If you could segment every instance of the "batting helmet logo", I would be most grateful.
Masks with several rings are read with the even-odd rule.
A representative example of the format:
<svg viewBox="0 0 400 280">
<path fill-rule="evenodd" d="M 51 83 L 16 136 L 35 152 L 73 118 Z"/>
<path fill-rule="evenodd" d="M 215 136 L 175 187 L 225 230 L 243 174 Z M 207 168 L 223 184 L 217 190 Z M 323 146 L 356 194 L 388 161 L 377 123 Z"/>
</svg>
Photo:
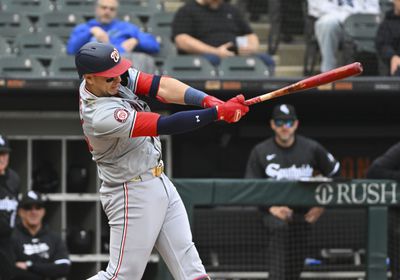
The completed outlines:
<svg viewBox="0 0 400 280">
<path fill-rule="evenodd" d="M 115 47 L 114 49 L 111 53 L 110 58 L 111 56 L 111 60 L 112 58 L 116 64 L 119 60 L 120 58 L 120 56 L 118 51 Z"/>
<path fill-rule="evenodd" d="M 129 116 L 129 112 L 125 109 L 116 109 L 114 113 L 114 117 L 117 121 L 123 123 L 127 121 L 125 120 L 127 120 Z"/>
</svg>

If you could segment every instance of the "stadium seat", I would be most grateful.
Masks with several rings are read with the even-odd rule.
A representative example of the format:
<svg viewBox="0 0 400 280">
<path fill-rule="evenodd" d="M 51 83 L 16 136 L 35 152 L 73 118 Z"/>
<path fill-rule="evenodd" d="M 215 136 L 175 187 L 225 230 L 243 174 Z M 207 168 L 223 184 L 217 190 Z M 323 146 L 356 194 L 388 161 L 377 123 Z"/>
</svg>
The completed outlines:
<svg viewBox="0 0 400 280">
<path fill-rule="evenodd" d="M 259 58 L 255 57 L 250 57 L 235 56 L 222 59 L 220 64 L 218 67 L 218 74 L 221 79 L 238 80 L 248 79 L 249 80 L 261 80 L 265 79 L 269 77 L 269 71 L 267 67 Z"/>
<path fill-rule="evenodd" d="M 148 26 L 147 31 L 154 34 L 164 35 L 167 36 L 171 36 L 172 24 L 173 19 L 174 17 L 174 13 L 168 12 L 160 12 L 151 16 L 148 23 L 147 28 Z"/>
<path fill-rule="evenodd" d="M 43 14 L 48 12 L 52 12 L 55 8 L 53 4 L 50 0 L 2 0 L 3 4 L 3 10 L 5 11 L 23 14 L 28 16 L 31 17 L 35 17 L 35 18 Z"/>
<path fill-rule="evenodd" d="M 170 56 L 165 59 L 164 64 L 162 68 L 162 73 L 179 79 L 190 80 L 199 80 L 216 79 L 216 71 L 214 67 L 210 63 L 210 62 L 201 56 L 189 55 L 183 55 L 181 56 Z"/>
<path fill-rule="evenodd" d="M 133 12 L 129 10 L 122 9 L 119 11 L 118 18 L 119 18 L 124 21 L 129 22 L 139 27 L 143 32 L 144 28 L 144 24 L 143 23 L 138 16 L 138 15 Z"/>
<path fill-rule="evenodd" d="M 378 75 L 378 65 L 376 56 L 375 39 L 380 21 L 380 16 L 373 14 L 353 14 L 346 19 L 343 25 L 344 31 L 343 54 L 345 63 L 350 63 L 354 61 L 361 61 L 364 65 L 363 75 Z"/>
<path fill-rule="evenodd" d="M 55 57 L 52 59 L 48 69 L 49 75 L 49 77 L 59 79 L 78 79 L 78 76 L 75 64 L 75 60 L 74 56 L 62 56 L 58 57 Z"/>
<path fill-rule="evenodd" d="M 19 55 L 28 55 L 38 59 L 50 59 L 53 57 L 58 56 L 65 55 L 65 46 L 59 38 L 55 36 L 42 33 L 35 33 L 31 34 L 22 34 L 17 36 L 14 43 L 14 52 Z"/>
<path fill-rule="evenodd" d="M 381 13 L 382 17 L 383 18 L 388 11 L 393 9 L 393 4 L 392 0 L 379 0 Z"/>
<path fill-rule="evenodd" d="M 7 43 L 6 39 L 2 37 L 0 37 L 0 57 L 9 56 L 13 56 L 12 50 L 11 46 Z"/>
<path fill-rule="evenodd" d="M 77 14 L 60 12 L 55 12 L 49 13 L 40 16 L 38 21 L 37 26 L 38 31 L 46 34 L 50 34 L 58 36 L 65 43 L 67 42 L 70 36 L 72 29 L 77 25 L 85 21 L 83 17 Z"/>
<path fill-rule="evenodd" d="M 39 78 L 46 77 L 46 71 L 44 67 L 36 60 L 32 58 L 28 57 L 2 57 L 0 60 L 0 76 L 8 78 Z"/>
<path fill-rule="evenodd" d="M 33 32 L 34 29 L 27 17 L 24 16 L 17 13 L 5 12 L 0 12 L 0 36 L 4 37 L 9 43 L 13 41 L 18 34 L 24 34 Z"/>
<path fill-rule="evenodd" d="M 119 12 L 128 11 L 131 13 L 136 15 L 143 23 L 147 23 L 150 17 L 154 14 L 161 11 L 161 7 L 162 7 L 159 1 L 160 0 L 152 0 L 148 1 L 138 0 L 120 0 L 119 3 Z"/>
<path fill-rule="evenodd" d="M 170 56 L 176 56 L 177 52 L 176 47 L 171 40 L 169 36 L 155 34 L 157 40 L 160 45 L 160 49 L 159 53 L 152 55 L 155 59 L 157 64 L 162 64 L 165 59 Z"/>
<path fill-rule="evenodd" d="M 57 0 L 56 3 L 56 10 L 62 12 L 78 14 L 84 16 L 85 19 L 93 18 L 94 16 L 94 12 L 96 0 Z"/>
<path fill-rule="evenodd" d="M 380 21 L 380 16 L 373 14 L 353 14 L 346 19 L 344 23 L 344 28 L 346 39 L 355 43 L 355 46 L 358 52 L 359 51 L 376 52 L 375 47 L 375 41 L 376 34 Z"/>
</svg>

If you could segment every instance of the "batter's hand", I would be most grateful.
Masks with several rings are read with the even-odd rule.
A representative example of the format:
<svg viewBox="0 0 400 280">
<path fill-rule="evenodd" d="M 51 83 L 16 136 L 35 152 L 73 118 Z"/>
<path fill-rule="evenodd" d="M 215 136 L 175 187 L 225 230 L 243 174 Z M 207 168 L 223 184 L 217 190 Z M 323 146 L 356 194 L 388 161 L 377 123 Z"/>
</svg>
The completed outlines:
<svg viewBox="0 0 400 280">
<path fill-rule="evenodd" d="M 208 95 L 203 99 L 202 106 L 204 108 L 209 108 L 224 104 L 224 102 L 217 98 L 213 96 L 209 95 Z"/>
<path fill-rule="evenodd" d="M 235 97 L 230 99 L 222 105 L 216 106 L 217 110 L 217 116 L 218 120 L 222 120 L 229 123 L 238 122 L 241 118 L 243 116 L 249 111 L 249 107 L 244 103 L 245 99 L 243 95 L 239 95 Z"/>
</svg>

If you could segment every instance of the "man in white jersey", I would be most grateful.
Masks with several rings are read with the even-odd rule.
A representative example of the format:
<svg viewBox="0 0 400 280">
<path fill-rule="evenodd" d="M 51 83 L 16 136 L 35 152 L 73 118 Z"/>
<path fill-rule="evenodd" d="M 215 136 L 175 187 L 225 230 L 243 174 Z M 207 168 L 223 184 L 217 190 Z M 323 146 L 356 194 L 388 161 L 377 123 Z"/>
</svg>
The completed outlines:
<svg viewBox="0 0 400 280">
<path fill-rule="evenodd" d="M 193 242 L 187 215 L 183 204 L 175 187 L 164 173 L 161 158 L 161 145 L 158 135 L 180 133 L 201 127 L 216 120 L 223 120 L 229 123 L 236 122 L 249 111 L 241 94 L 225 102 L 197 90 L 173 78 L 147 74 L 130 67 L 130 62 L 120 56 L 117 50 L 112 45 L 93 42 L 85 45 L 76 53 L 75 62 L 80 76 L 84 78 L 80 88 L 80 115 L 84 133 L 94 160 L 97 164 L 99 176 L 102 181 L 100 196 L 103 208 L 108 218 L 110 227 L 110 259 L 106 271 L 102 271 L 89 279 L 110 280 L 140 280 L 154 245 L 163 258 L 174 278 L 180 280 L 193 280 L 210 279 L 206 273 Z M 166 117 L 151 112 L 146 103 L 137 97 L 143 95 L 168 103 L 184 104 L 203 107 L 205 109 L 179 112 Z"/>
</svg>

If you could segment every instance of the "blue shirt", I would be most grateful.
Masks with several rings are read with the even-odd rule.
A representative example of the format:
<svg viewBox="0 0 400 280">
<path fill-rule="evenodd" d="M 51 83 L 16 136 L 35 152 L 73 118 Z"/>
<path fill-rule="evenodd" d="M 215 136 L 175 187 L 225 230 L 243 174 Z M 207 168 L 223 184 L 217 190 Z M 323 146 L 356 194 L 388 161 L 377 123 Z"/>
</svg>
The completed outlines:
<svg viewBox="0 0 400 280">
<path fill-rule="evenodd" d="M 110 24 L 102 24 L 95 19 L 93 19 L 87 22 L 77 25 L 73 30 L 67 45 L 67 53 L 71 55 L 76 54 L 81 47 L 88 42 L 92 41 L 96 41 L 96 38 L 91 34 L 90 29 L 96 26 L 101 27 L 109 36 L 110 43 L 116 47 L 121 54 L 125 53 L 125 49 L 122 47 L 122 43 L 127 39 L 134 38 L 138 40 L 138 44 L 135 48 L 134 51 L 149 53 L 150 54 L 159 52 L 160 48 L 159 44 L 154 36 L 151 34 L 143 32 L 135 25 L 124 21 L 114 19 Z"/>
</svg>

